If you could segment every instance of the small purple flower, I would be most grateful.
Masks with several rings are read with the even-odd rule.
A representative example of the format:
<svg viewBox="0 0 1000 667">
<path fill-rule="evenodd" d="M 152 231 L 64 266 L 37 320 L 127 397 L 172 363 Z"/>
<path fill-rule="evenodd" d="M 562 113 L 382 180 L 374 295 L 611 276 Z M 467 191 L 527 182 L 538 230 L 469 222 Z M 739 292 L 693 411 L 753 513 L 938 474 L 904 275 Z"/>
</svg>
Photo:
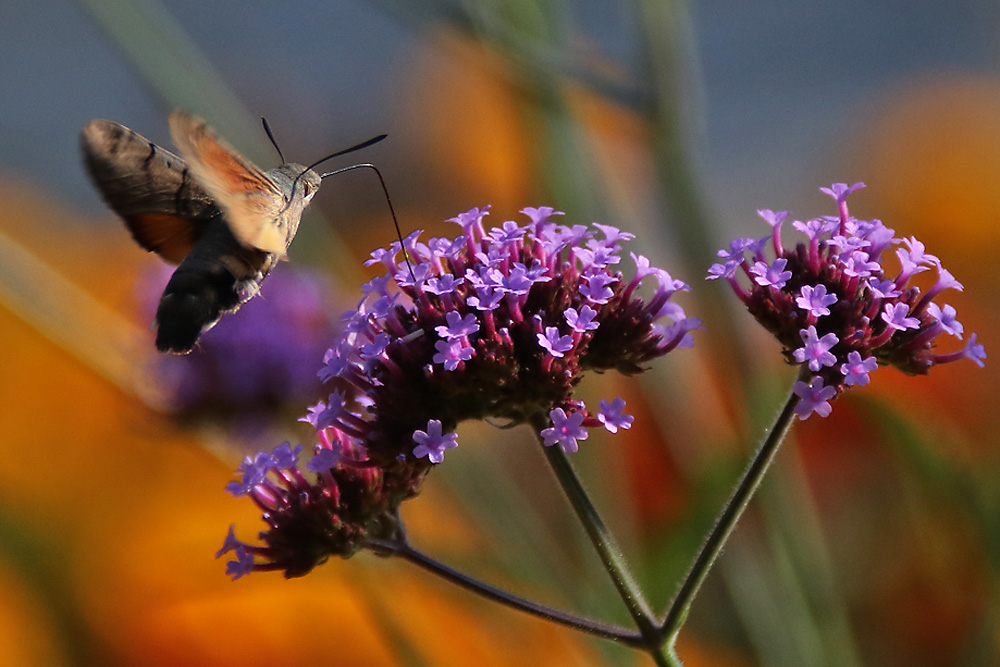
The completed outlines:
<svg viewBox="0 0 1000 667">
<path fill-rule="evenodd" d="M 735 277 L 736 271 L 741 264 L 733 259 L 723 264 L 712 264 L 709 269 L 709 274 L 706 279 L 713 280 L 720 278 L 725 278 L 730 279 Z"/>
<path fill-rule="evenodd" d="M 731 242 L 728 249 L 719 250 L 716 255 L 727 261 L 734 261 L 738 264 L 744 260 L 746 254 L 748 250 L 754 256 L 759 248 L 760 241 L 756 239 L 746 238 L 738 238 Z"/>
<path fill-rule="evenodd" d="M 330 424 L 325 424 L 319 427 L 321 415 L 325 412 L 327 407 L 325 401 L 320 401 L 313 405 L 308 407 L 306 415 L 297 420 L 308 423 L 314 427 L 315 429 L 324 428 Z"/>
<path fill-rule="evenodd" d="M 293 449 L 287 441 L 273 450 L 272 458 L 273 460 L 272 467 L 280 471 L 291 468 L 296 465 L 299 456 L 303 448 L 301 444 Z"/>
<path fill-rule="evenodd" d="M 888 304 L 881 317 L 891 328 L 901 332 L 909 329 L 920 327 L 920 322 L 917 318 L 908 316 L 909 312 L 909 306 L 904 303 L 897 303 L 895 304 Z"/>
<path fill-rule="evenodd" d="M 789 211 L 781 211 L 777 212 L 767 209 L 761 209 L 757 211 L 758 216 L 765 220 L 772 228 L 780 227 L 789 214 Z"/>
<path fill-rule="evenodd" d="M 456 311 L 448 311 L 446 315 L 447 326 L 441 325 L 435 327 L 435 331 L 443 338 L 449 340 L 468 336 L 478 331 L 480 327 L 477 317 L 471 313 L 467 314 L 464 318 Z"/>
<path fill-rule="evenodd" d="M 451 274 L 445 274 L 438 277 L 433 277 L 428 279 L 424 289 L 436 295 L 441 295 L 453 293 L 456 289 L 466 279 L 462 278 L 457 278 Z"/>
<path fill-rule="evenodd" d="M 381 356 L 392 339 L 385 333 L 381 333 L 376 335 L 373 341 L 363 345 L 359 349 L 360 355 L 362 359 L 371 359 Z"/>
<path fill-rule="evenodd" d="M 553 426 L 540 432 L 543 439 L 543 444 L 550 447 L 558 442 L 565 453 L 572 453 L 578 451 L 577 440 L 586 440 L 589 436 L 589 432 L 582 425 L 585 416 L 581 411 L 568 416 L 562 408 L 556 408 L 549 413 Z"/>
<path fill-rule="evenodd" d="M 275 465 L 275 457 L 269 452 L 259 452 L 253 457 L 247 456 L 239 466 L 239 470 L 242 474 L 242 482 L 232 482 L 226 486 L 226 491 L 235 496 L 247 495 L 253 487 L 261 483 L 268 473 Z"/>
<path fill-rule="evenodd" d="M 871 276 L 873 272 L 878 271 L 881 267 L 880 263 L 873 261 L 869 261 L 869 257 L 867 253 L 862 251 L 854 251 L 849 254 L 847 259 L 843 261 L 843 271 L 845 275 L 852 277 L 858 277 L 863 278 Z"/>
<path fill-rule="evenodd" d="M 218 558 L 227 553 L 236 549 L 244 546 L 243 542 L 242 542 L 235 537 L 235 527 L 231 524 L 229 530 L 224 540 L 222 547 L 216 552 L 215 557 Z"/>
<path fill-rule="evenodd" d="M 803 285 L 796 300 L 796 304 L 801 308 L 809 312 L 816 318 L 830 314 L 830 309 L 827 307 L 834 304 L 839 300 L 835 294 L 827 294 L 825 285 L 821 284 L 816 286 L 808 285 Z"/>
<path fill-rule="evenodd" d="M 581 294 L 587 297 L 588 301 L 595 304 L 606 304 L 613 295 L 613 291 L 608 285 L 615 282 L 616 278 L 605 273 L 594 273 L 586 276 L 586 284 L 581 284 L 579 288 Z"/>
<path fill-rule="evenodd" d="M 564 317 L 573 330 L 582 333 L 595 330 L 599 327 L 599 323 L 592 320 L 597 316 L 597 312 L 588 305 L 583 305 L 578 313 L 575 308 L 567 308 L 564 312 Z"/>
<path fill-rule="evenodd" d="M 872 356 L 863 359 L 858 351 L 854 350 L 849 353 L 847 360 L 840 368 L 841 372 L 845 377 L 845 384 L 849 386 L 864 386 L 870 382 L 869 374 L 878 368 L 877 360 Z"/>
<path fill-rule="evenodd" d="M 500 304 L 503 299 L 504 295 L 502 290 L 486 286 L 476 287 L 476 295 L 467 297 L 466 301 L 468 305 L 481 311 L 488 311 L 496 309 Z"/>
<path fill-rule="evenodd" d="M 546 222 L 548 218 L 554 215 L 564 215 L 564 213 L 557 211 L 551 207 L 544 206 L 542 207 L 527 207 L 519 211 L 531 219 L 531 224 L 536 227 Z"/>
<path fill-rule="evenodd" d="M 629 241 L 634 239 L 635 235 L 631 233 L 622 231 L 618 228 L 613 226 L 594 223 L 593 226 L 601 231 L 605 236 L 604 244 L 612 245 L 620 241 Z"/>
<path fill-rule="evenodd" d="M 308 414 L 298 420 L 311 424 L 317 431 L 331 426 L 345 410 L 345 394 L 339 390 L 329 394 L 327 401 L 320 401 L 316 405 L 308 407 Z"/>
<path fill-rule="evenodd" d="M 559 336 L 559 331 L 557 327 L 546 327 L 544 334 L 538 333 L 537 338 L 540 345 L 544 348 L 554 357 L 563 357 L 565 353 L 571 350 L 574 344 L 572 336 L 568 335 Z"/>
<path fill-rule="evenodd" d="M 500 282 L 500 288 L 506 293 L 518 295 L 525 295 L 534 283 L 528 276 L 527 268 L 522 264 L 513 266 L 508 275 L 503 276 Z"/>
<path fill-rule="evenodd" d="M 869 279 L 866 283 L 876 297 L 884 299 L 891 299 L 899 296 L 903 293 L 897 287 L 894 281 L 889 280 Z"/>
<path fill-rule="evenodd" d="M 942 330 L 956 337 L 960 340 L 963 338 L 964 327 L 956 318 L 957 312 L 955 308 L 947 304 L 942 309 L 936 304 L 932 302 L 928 304 L 927 313 L 937 321 Z"/>
<path fill-rule="evenodd" d="M 323 358 L 324 365 L 317 374 L 321 381 L 325 383 L 335 377 L 339 377 L 350 368 L 349 360 L 347 355 L 352 348 L 342 345 L 338 345 L 337 347 L 328 349 Z"/>
<path fill-rule="evenodd" d="M 983 360 L 987 358 L 985 351 L 984 346 L 976 343 L 977 334 L 973 333 L 965 349 L 962 351 L 966 357 L 975 362 L 980 368 L 984 367 Z"/>
<path fill-rule="evenodd" d="M 396 306 L 397 296 L 393 295 L 394 296 L 381 296 L 374 301 L 368 314 L 376 318 L 381 318 L 388 317 Z"/>
<path fill-rule="evenodd" d="M 825 334 L 822 338 L 818 338 L 815 326 L 811 325 L 800 332 L 804 347 L 794 350 L 793 355 L 796 361 L 800 363 L 808 362 L 809 370 L 818 371 L 823 367 L 832 366 L 836 363 L 837 357 L 828 351 L 837 344 L 838 340 L 836 335 L 832 333 Z"/>
<path fill-rule="evenodd" d="M 925 245 L 914 237 L 900 239 L 906 247 L 906 251 L 898 250 L 897 253 L 906 255 L 908 263 L 915 265 L 940 265 L 940 261 L 937 257 L 926 252 Z"/>
<path fill-rule="evenodd" d="M 813 377 L 810 385 L 798 380 L 793 387 L 793 392 L 801 399 L 794 411 L 800 420 L 806 419 L 814 412 L 822 417 L 828 416 L 833 411 L 829 401 L 837 395 L 837 390 L 833 387 L 824 386 L 823 379 L 819 377 Z"/>
<path fill-rule="evenodd" d="M 342 459 L 339 446 L 337 449 L 324 447 L 320 447 L 309 462 L 306 463 L 306 468 L 313 473 L 319 473 L 333 469 L 340 464 Z"/>
<path fill-rule="evenodd" d="M 452 432 L 442 435 L 442 423 L 438 420 L 429 420 L 427 424 L 427 431 L 415 430 L 412 440 L 418 444 L 413 450 L 413 455 L 418 458 L 425 457 L 432 463 L 437 464 L 442 462 L 445 450 L 457 447 L 457 433 Z"/>
<path fill-rule="evenodd" d="M 435 348 L 438 352 L 432 357 L 432 362 L 444 365 L 445 370 L 450 371 L 456 370 L 460 362 L 470 360 L 475 352 L 473 347 L 464 345 L 460 338 L 447 341 L 442 340 L 435 343 Z"/>
<path fill-rule="evenodd" d="M 521 239 L 528 229 L 520 227 L 515 221 L 506 221 L 502 224 L 502 228 L 493 228 L 490 232 L 489 237 L 495 244 L 502 245 L 513 243 Z"/>
<path fill-rule="evenodd" d="M 621 413 L 626 403 L 623 398 L 618 397 L 610 405 L 605 399 L 599 402 L 599 411 L 597 417 L 609 432 L 616 433 L 620 429 L 626 430 L 630 428 L 635 417 Z"/>
<path fill-rule="evenodd" d="M 842 203 L 846 201 L 846 197 L 853 192 L 866 187 L 864 183 L 859 182 L 849 186 L 844 183 L 834 183 L 829 188 L 823 187 L 820 188 L 821 192 L 829 195 L 835 199 L 838 203 Z"/>
<path fill-rule="evenodd" d="M 227 561 L 226 575 L 231 577 L 234 581 L 248 574 L 252 571 L 254 564 L 254 559 L 252 554 L 242 545 L 233 549 L 237 559 Z"/>
<path fill-rule="evenodd" d="M 792 272 L 784 270 L 787 264 L 787 260 L 783 258 L 778 258 L 773 264 L 769 265 L 765 262 L 761 261 L 756 262 L 750 271 L 755 277 L 754 279 L 757 284 L 767 287 L 782 288 L 785 284 L 792 276 Z"/>
<path fill-rule="evenodd" d="M 836 221 L 825 217 L 812 219 L 805 222 L 793 221 L 792 226 L 805 235 L 812 241 L 817 241 L 822 235 L 830 233 L 837 227 Z"/>
</svg>

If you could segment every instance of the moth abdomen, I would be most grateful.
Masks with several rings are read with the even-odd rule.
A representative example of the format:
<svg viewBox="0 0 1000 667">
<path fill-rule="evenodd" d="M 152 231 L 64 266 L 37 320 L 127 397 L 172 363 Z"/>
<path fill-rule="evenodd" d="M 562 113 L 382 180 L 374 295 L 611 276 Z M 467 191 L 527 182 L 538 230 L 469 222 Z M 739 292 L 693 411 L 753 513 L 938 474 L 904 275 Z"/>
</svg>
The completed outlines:
<svg viewBox="0 0 1000 667">
<path fill-rule="evenodd" d="M 165 288 L 156 313 L 156 347 L 161 352 L 185 354 L 191 351 L 202 333 L 213 326 L 224 313 L 238 308 L 240 300 L 236 287 L 237 282 L 234 276 L 221 265 L 196 264 L 192 267 L 181 266 L 173 275 Z"/>
</svg>

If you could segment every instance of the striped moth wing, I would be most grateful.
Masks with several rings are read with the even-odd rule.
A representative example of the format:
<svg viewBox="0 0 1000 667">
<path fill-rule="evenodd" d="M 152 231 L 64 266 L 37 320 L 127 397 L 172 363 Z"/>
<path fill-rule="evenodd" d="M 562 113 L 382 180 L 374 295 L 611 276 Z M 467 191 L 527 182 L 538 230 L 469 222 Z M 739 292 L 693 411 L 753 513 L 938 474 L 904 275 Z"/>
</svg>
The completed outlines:
<svg viewBox="0 0 1000 667">
<path fill-rule="evenodd" d="M 260 284 L 293 240 L 303 210 L 318 189 L 321 177 L 302 165 L 287 164 L 265 173 L 217 136 L 199 118 L 183 112 L 173 112 L 169 120 L 171 132 L 183 159 L 119 124 L 105 120 L 93 120 L 83 128 L 81 142 L 87 168 L 107 204 L 122 218 L 138 245 L 178 265 L 161 298 L 156 315 L 157 347 L 161 352 L 186 353 L 193 348 L 201 334 L 215 324 L 224 312 L 231 312 L 259 291 Z"/>
</svg>

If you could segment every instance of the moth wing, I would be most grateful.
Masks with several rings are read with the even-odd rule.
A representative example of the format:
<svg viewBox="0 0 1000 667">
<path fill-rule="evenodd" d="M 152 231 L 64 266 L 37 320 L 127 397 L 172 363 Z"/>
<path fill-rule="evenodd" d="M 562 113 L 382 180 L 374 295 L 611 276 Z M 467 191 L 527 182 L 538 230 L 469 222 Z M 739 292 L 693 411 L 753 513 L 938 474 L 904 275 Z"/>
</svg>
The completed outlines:
<svg viewBox="0 0 1000 667">
<path fill-rule="evenodd" d="M 193 181 L 183 160 L 126 127 L 108 120 L 95 119 L 89 122 L 81 131 L 81 145 L 88 171 L 109 207 L 122 218 L 135 241 L 146 250 L 154 252 L 172 264 L 180 263 L 201 236 L 206 226 L 218 211 L 208 194 Z"/>
<path fill-rule="evenodd" d="M 173 111 L 168 120 L 174 142 L 200 184 L 211 195 L 222 210 L 233 235 L 242 245 L 281 255 L 287 253 L 286 236 L 279 223 L 285 203 L 283 192 L 273 180 L 213 132 L 201 119 L 182 111 Z"/>
</svg>

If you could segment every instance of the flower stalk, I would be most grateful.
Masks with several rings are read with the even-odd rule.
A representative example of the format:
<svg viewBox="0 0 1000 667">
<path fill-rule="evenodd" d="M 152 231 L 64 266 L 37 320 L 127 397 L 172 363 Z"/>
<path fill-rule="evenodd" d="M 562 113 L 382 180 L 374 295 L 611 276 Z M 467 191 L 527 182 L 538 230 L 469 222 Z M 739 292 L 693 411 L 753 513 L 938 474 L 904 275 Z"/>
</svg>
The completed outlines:
<svg viewBox="0 0 1000 667">
<path fill-rule="evenodd" d="M 598 513 L 567 458 L 565 451 L 561 447 L 549 446 L 543 448 L 548 461 L 587 534 L 598 553 L 602 563 L 640 632 L 645 647 L 659 664 L 669 665 L 661 650 L 662 641 L 657 628 L 657 619 L 647 602 L 640 586 L 633 576 L 620 549 Z M 536 432 L 540 432 L 539 424 L 535 424 Z"/>
<path fill-rule="evenodd" d="M 436 560 L 416 549 L 405 540 L 382 541 L 372 540 L 366 546 L 380 554 L 396 556 L 473 593 L 513 609 L 601 638 L 610 639 L 627 646 L 640 647 L 644 646 L 644 639 L 638 632 L 561 611 L 518 596 L 475 579 Z"/>
<path fill-rule="evenodd" d="M 660 630 L 661 636 L 672 647 L 688 615 L 694 599 L 712 567 L 723 549 L 747 506 L 773 462 L 781 444 L 794 422 L 795 410 L 801 398 L 793 390 L 764 441 L 752 458 L 735 489 L 723 508 L 718 518 L 693 562 L 666 614 Z M 804 366 L 800 372 L 799 381 L 808 376 L 808 369 Z"/>
</svg>

